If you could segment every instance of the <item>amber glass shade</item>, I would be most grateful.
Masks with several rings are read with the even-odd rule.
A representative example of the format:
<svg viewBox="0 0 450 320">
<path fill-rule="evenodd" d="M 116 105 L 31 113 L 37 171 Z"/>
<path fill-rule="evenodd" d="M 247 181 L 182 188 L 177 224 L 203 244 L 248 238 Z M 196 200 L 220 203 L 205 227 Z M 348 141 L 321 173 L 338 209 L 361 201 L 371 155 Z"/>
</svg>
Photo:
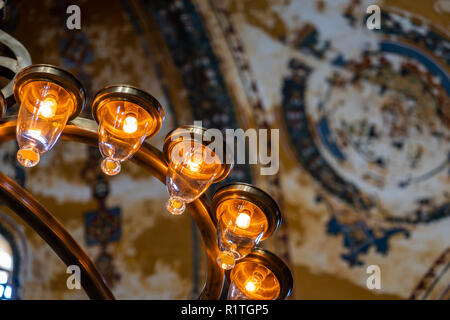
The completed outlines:
<svg viewBox="0 0 450 320">
<path fill-rule="evenodd" d="M 232 271 L 230 277 L 231 282 L 228 294 L 228 299 L 233 300 L 273 300 L 278 299 L 280 292 L 280 284 L 274 273 L 264 265 L 253 262 L 240 262 Z"/>
<path fill-rule="evenodd" d="M 94 118 L 99 125 L 99 149 L 104 159 L 101 166 L 103 172 L 108 175 L 115 175 L 119 173 L 121 169 L 121 163 L 134 155 L 141 146 L 145 139 L 154 135 L 160 130 L 164 117 L 164 110 L 156 98 L 144 91 L 129 85 L 113 85 L 101 89 L 96 95 L 92 104 L 92 114 Z"/>
<path fill-rule="evenodd" d="M 110 101 L 102 105 L 97 111 L 99 115 L 100 122 L 99 129 L 99 147 L 102 155 L 105 159 L 102 163 L 102 168 L 103 172 L 109 175 L 114 175 L 120 172 L 121 162 L 126 160 L 136 153 L 142 144 L 146 137 L 148 130 L 151 130 L 153 125 L 152 118 L 149 113 L 139 106 L 131 102 L 125 101 Z"/>
<path fill-rule="evenodd" d="M 55 83 L 47 81 L 31 81 L 21 87 L 19 94 L 20 98 L 20 108 L 17 123 L 16 135 L 18 144 L 20 149 L 17 154 L 17 158 L 20 164 L 26 167 L 30 167 L 34 166 L 39 162 L 41 154 L 51 149 L 58 139 L 69 118 L 73 113 L 76 106 L 76 102 L 71 94 L 61 86 Z"/>
<path fill-rule="evenodd" d="M 268 220 L 262 210 L 253 203 L 249 201 L 241 199 L 230 199 L 221 202 L 216 211 L 218 222 L 218 243 L 221 253 L 218 259 L 218 264 L 224 269 L 230 269 L 234 266 L 234 262 L 239 259 L 246 256 L 261 239 L 264 233 L 268 228 Z"/>
<path fill-rule="evenodd" d="M 277 204 L 270 195 L 258 188 L 249 184 L 243 183 L 232 183 L 222 187 L 217 190 L 212 199 L 211 208 L 217 223 L 217 239 L 220 252 L 217 259 L 217 262 L 221 268 L 228 270 L 233 268 L 236 262 L 246 256 L 259 242 L 268 238 L 276 231 L 281 221 L 281 213 Z"/>
<path fill-rule="evenodd" d="M 198 142 L 187 139 L 175 144 L 171 150 L 168 172 L 166 178 L 166 183 L 170 197 L 167 204 L 167 209 L 173 214 L 180 214 L 185 210 L 186 204 L 193 201 L 206 191 L 222 168 L 221 162 L 211 149 Z"/>
<path fill-rule="evenodd" d="M 166 184 L 170 196 L 167 206 L 168 211 L 176 215 L 183 213 L 186 207 L 186 204 L 192 202 L 203 194 L 211 184 L 226 178 L 232 167 L 232 161 L 225 161 L 209 147 L 207 141 L 211 141 L 211 137 L 207 129 L 197 126 L 182 126 L 171 131 L 166 137 L 163 148 L 164 156 L 168 165 L 168 172 L 166 176 Z M 223 151 L 226 147 L 225 141 L 223 141 Z"/>
</svg>

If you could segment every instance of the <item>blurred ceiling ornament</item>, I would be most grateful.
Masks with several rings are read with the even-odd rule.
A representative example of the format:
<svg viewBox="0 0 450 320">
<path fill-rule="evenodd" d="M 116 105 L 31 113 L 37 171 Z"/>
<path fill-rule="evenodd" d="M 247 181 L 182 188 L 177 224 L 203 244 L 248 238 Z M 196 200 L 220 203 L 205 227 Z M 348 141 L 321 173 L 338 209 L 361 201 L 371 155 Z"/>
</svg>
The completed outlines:
<svg viewBox="0 0 450 320">
<path fill-rule="evenodd" d="M 436 12 L 441 13 L 449 13 L 450 11 L 450 0 L 436 0 L 434 3 L 433 7 Z"/>
<path fill-rule="evenodd" d="M 201 140 L 196 137 L 207 129 L 193 126 L 183 126 L 169 133 L 162 152 L 144 141 L 158 132 L 164 119 L 164 111 L 157 99 L 144 91 L 128 85 L 109 86 L 100 90 L 94 98 L 92 108 L 94 121 L 79 116 L 87 102 L 86 90 L 78 79 L 66 70 L 55 66 L 41 64 L 31 65 L 31 59 L 26 49 L 12 37 L 0 30 L 0 42 L 10 48 L 17 58 L 0 57 L 0 65 L 8 68 L 17 75 L 1 92 L 0 101 L 0 143 L 16 138 L 20 148 L 17 154 L 17 161 L 27 168 L 38 165 L 41 155 L 51 150 L 60 138 L 98 146 L 104 158 L 101 168 L 106 175 L 114 175 L 120 173 L 120 163 L 130 158 L 168 186 L 169 195 L 168 210 L 174 214 L 181 214 L 187 206 L 201 233 L 206 249 L 208 267 L 206 284 L 200 296 L 201 299 L 219 299 L 223 294 L 226 269 L 232 269 L 235 264 L 240 268 L 233 274 L 228 297 L 232 299 L 284 299 L 292 293 L 293 281 L 292 275 L 285 263 L 273 254 L 256 247 L 259 241 L 267 238 L 276 231 L 281 221 L 281 215 L 277 204 L 268 194 L 251 185 L 236 183 L 223 187 L 216 192 L 212 206 L 205 193 L 211 184 L 226 178 L 232 168 L 231 164 L 225 163 Z M 114 299 L 113 294 L 92 261 L 64 228 L 33 196 L 0 171 L 0 199 L 44 239 L 67 265 L 77 263 L 82 270 L 83 286 L 89 297 L 95 299 Z M 232 253 L 232 260 L 224 262 L 225 256 L 219 246 L 226 247 L 226 253 Z M 13 109 L 15 101 L 20 106 Z"/>
<path fill-rule="evenodd" d="M 438 284 L 443 283 L 450 278 L 450 246 L 444 250 L 444 251 L 434 262 L 433 264 L 427 271 L 414 289 L 409 298 L 411 300 L 450 300 L 450 284 L 446 285 L 440 292 Z"/>
<path fill-rule="evenodd" d="M 329 0 L 327 22 L 320 20 L 323 8 L 316 7 L 307 1 L 295 1 L 273 8 L 268 4 L 257 8 L 245 1 L 239 9 L 220 1 L 210 1 L 212 16 L 217 16 L 242 80 L 250 100 L 257 100 L 258 87 L 262 91 L 272 91 L 272 82 L 251 74 L 251 66 L 257 72 L 271 70 L 267 60 L 282 53 L 288 57 L 282 73 L 271 72 L 283 82 L 278 94 L 282 96 L 274 102 L 268 101 L 267 110 L 273 105 L 280 111 L 280 126 L 285 128 L 290 139 L 283 140 L 289 156 L 318 183 L 316 202 L 325 204 L 329 220 L 326 224 L 326 235 L 342 238 L 342 252 L 332 250 L 329 255 L 340 256 L 350 267 L 367 264 L 366 253 L 387 256 L 391 247 L 390 241 L 399 235 L 409 238 L 415 225 L 442 220 L 450 214 L 447 191 L 450 156 L 448 147 L 429 147 L 432 135 L 423 143 L 431 152 L 423 152 L 417 138 L 405 135 L 413 126 L 409 120 L 414 117 L 414 110 L 433 110 L 429 108 L 410 108 L 412 101 L 411 96 L 417 96 L 418 106 L 422 106 L 423 92 L 431 91 L 438 102 L 435 109 L 443 123 L 429 128 L 449 128 L 448 85 L 446 68 L 450 62 L 442 49 L 448 45 L 447 31 L 408 11 L 383 6 L 383 27 L 376 32 L 364 29 L 368 15 L 364 15 L 365 8 L 354 1 L 335 8 Z M 444 183 L 427 197 L 417 194 L 413 199 L 412 190 L 420 183 L 441 179 Z M 280 33 L 274 34 L 271 19 L 263 19 L 270 14 L 281 16 L 282 27 L 277 29 Z M 399 155 L 412 145 L 418 148 L 405 162 Z M 274 49 L 266 59 L 254 52 L 266 46 Z M 352 46 L 342 46 L 341 39 L 349 35 L 347 28 L 352 28 Z M 399 83 L 414 83 L 409 79 L 416 77 L 423 90 L 407 86 L 399 87 Z M 390 209 L 389 200 L 406 205 L 408 210 Z M 352 100 L 367 89 L 373 90 L 368 99 Z M 392 190 L 386 191 L 389 180 L 400 175 L 398 186 L 391 183 Z M 434 2 L 443 12 L 450 1 L 443 0 Z M 312 270 L 321 263 L 321 259 L 307 259 Z M 246 32 L 247 28 L 261 34 L 256 41 Z M 376 123 L 379 115 L 380 126 L 357 126 L 358 122 L 367 124 Z M 449 278 L 442 278 L 435 291 L 440 290 Z M 365 187 L 365 183 L 384 194 L 378 195 Z M 299 20 L 298 12 L 312 18 Z M 409 91 L 408 99 L 403 99 L 402 91 Z M 391 196 L 400 189 L 405 195 Z M 389 70 L 389 76 L 375 77 Z M 401 173 L 409 167 L 413 168 L 406 175 Z M 390 165 L 400 160 L 397 169 Z M 349 107 L 344 112 L 338 111 L 345 106 Z M 432 99 L 425 99 L 432 106 Z M 372 154 L 381 156 L 370 158 Z M 351 160 L 358 162 L 353 166 Z M 353 85 L 356 89 L 350 93 Z"/>
</svg>

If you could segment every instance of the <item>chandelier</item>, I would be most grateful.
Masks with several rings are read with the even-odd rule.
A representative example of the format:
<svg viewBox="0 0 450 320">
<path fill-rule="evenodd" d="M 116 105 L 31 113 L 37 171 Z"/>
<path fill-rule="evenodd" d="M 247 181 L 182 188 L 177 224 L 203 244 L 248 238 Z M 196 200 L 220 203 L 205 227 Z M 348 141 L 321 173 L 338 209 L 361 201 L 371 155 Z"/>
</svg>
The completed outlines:
<svg viewBox="0 0 450 320">
<path fill-rule="evenodd" d="M 207 129 L 190 125 L 178 127 L 166 136 L 162 152 L 147 142 L 146 138 L 156 135 L 163 125 L 164 111 L 157 99 L 143 90 L 127 85 L 114 85 L 103 88 L 94 96 L 92 104 L 92 120 L 79 116 L 87 103 L 87 94 L 81 82 L 69 72 L 56 66 L 40 64 L 32 65 L 27 52 L 16 40 L 2 32 L 1 39 L 19 57 L 14 65 L 16 76 L 0 95 L 0 142 L 16 139 L 19 146 L 17 161 L 24 167 L 38 166 L 42 154 L 49 152 L 60 139 L 98 146 L 103 158 L 101 168 L 105 175 L 116 175 L 120 173 L 122 162 L 131 159 L 167 186 L 168 193 L 167 210 L 174 215 L 182 214 L 187 207 L 198 227 L 206 248 L 207 266 L 207 277 L 200 299 L 243 299 L 264 300 L 285 299 L 290 295 L 293 285 L 292 274 L 284 262 L 273 253 L 258 247 L 260 242 L 270 237 L 277 229 L 281 221 L 281 212 L 276 202 L 263 190 L 245 183 L 232 183 L 219 188 L 210 200 L 205 193 L 211 185 L 226 178 L 233 166 L 222 159 L 207 144 Z M 91 299 L 114 299 L 113 294 L 91 260 L 79 245 L 49 211 L 40 204 L 33 196 L 0 171 L 0 198 L 37 233 L 42 237 L 66 265 L 79 265 L 81 272 L 81 284 Z M 6 116 L 7 109 L 15 102 L 19 105 L 18 115 Z"/>
</svg>

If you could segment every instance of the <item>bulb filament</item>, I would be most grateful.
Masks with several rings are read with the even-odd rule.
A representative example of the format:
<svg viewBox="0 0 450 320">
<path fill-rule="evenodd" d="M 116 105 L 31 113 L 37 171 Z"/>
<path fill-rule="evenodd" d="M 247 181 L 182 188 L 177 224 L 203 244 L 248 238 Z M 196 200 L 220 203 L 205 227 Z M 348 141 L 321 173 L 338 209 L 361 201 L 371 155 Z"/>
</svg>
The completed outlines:
<svg viewBox="0 0 450 320">
<path fill-rule="evenodd" d="M 250 216 L 246 213 L 243 212 L 239 214 L 236 219 L 236 224 L 239 228 L 243 229 L 247 229 L 250 225 L 251 220 Z"/>
<path fill-rule="evenodd" d="M 138 128 L 137 119 L 133 116 L 127 116 L 124 121 L 123 128 L 124 131 L 129 134 L 136 132 Z"/>
<path fill-rule="evenodd" d="M 257 271 L 255 271 L 250 279 L 246 282 L 245 287 L 246 291 L 249 292 L 254 292 L 258 290 L 261 286 L 263 279 L 264 281 L 265 276 L 259 272 Z"/>
<path fill-rule="evenodd" d="M 51 98 L 47 98 L 42 101 L 41 101 L 39 105 L 38 114 L 45 118 L 51 118 L 55 116 L 57 107 L 57 103 L 56 103 L 55 99 Z"/>
</svg>

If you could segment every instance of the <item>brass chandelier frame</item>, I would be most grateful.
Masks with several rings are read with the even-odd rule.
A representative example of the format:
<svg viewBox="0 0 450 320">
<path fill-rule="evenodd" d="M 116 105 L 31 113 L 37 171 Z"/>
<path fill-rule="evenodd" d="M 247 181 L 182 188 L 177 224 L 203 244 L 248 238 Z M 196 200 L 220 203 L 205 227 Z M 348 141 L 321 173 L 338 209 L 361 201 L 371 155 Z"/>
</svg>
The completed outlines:
<svg viewBox="0 0 450 320">
<path fill-rule="evenodd" d="M 82 285 L 88 296 L 92 299 L 111 300 L 115 299 L 112 292 L 90 258 L 62 225 L 36 198 L 6 175 L 0 171 L 0 199 L 32 228 L 53 250 L 67 266 L 77 264 L 81 270 Z M 217 242 L 217 219 L 212 212 L 218 203 L 212 203 L 208 196 L 204 194 L 189 204 L 189 211 L 199 230 L 205 246 L 207 262 L 207 273 L 206 282 L 199 299 L 208 300 L 217 300 L 221 298 L 226 272 L 215 263 L 219 253 Z M 168 167 L 164 154 L 158 149 L 145 141 L 131 160 L 165 184 Z M 97 146 L 98 142 L 97 123 L 93 120 L 77 117 L 66 125 L 61 135 L 62 140 L 79 142 L 88 145 Z M 290 272 L 285 266 L 280 266 L 281 260 L 272 253 L 259 249 L 255 249 L 249 258 L 256 256 L 265 263 L 274 266 L 275 272 L 280 280 L 282 289 L 279 299 L 287 298 L 292 290 L 293 282 Z M 14 140 L 16 136 L 16 120 L 12 116 L 0 121 L 0 143 Z M 258 199 L 261 191 L 256 188 L 253 195 L 249 190 L 250 198 Z M 233 192 L 230 187 L 225 187 L 218 197 L 223 197 L 222 193 Z M 239 192 L 241 188 L 249 188 L 242 184 L 235 187 L 235 192 Z M 272 225 L 270 234 L 277 228 Z"/>
<path fill-rule="evenodd" d="M 0 92 L 0 144 L 16 139 L 17 111 L 11 111 L 6 115 L 8 107 L 19 103 L 21 88 L 29 82 L 39 80 L 55 82 L 70 90 L 77 107 L 70 116 L 59 139 L 77 142 L 92 146 L 98 146 L 99 138 L 97 113 L 93 112 L 94 120 L 78 116 L 86 103 L 86 93 L 81 83 L 64 69 L 48 65 L 31 65 L 31 59 L 24 45 L 0 29 L 0 43 L 8 47 L 17 58 L 0 57 L 0 66 L 7 68 L 17 75 Z M 103 277 L 87 254 L 58 220 L 30 193 L 0 171 L 0 199 L 45 241 L 67 266 L 79 265 L 81 273 L 81 284 L 89 298 L 101 300 L 115 300 L 114 296 Z M 188 205 L 189 211 L 198 228 L 205 246 L 207 263 L 207 275 L 205 284 L 199 298 L 205 300 L 217 300 L 222 297 L 225 280 L 229 278 L 229 274 L 216 263 L 220 252 L 217 242 L 217 219 L 215 211 L 218 203 L 227 195 L 236 198 L 238 193 L 246 199 L 261 205 L 268 210 L 269 228 L 264 240 L 276 230 L 281 219 L 281 215 L 275 201 L 271 199 L 267 200 L 262 190 L 246 184 L 240 183 L 222 188 L 211 201 L 205 193 Z M 164 184 L 166 184 L 170 150 L 177 141 L 176 131 L 172 131 L 166 138 L 163 152 L 145 141 L 130 160 L 146 170 Z M 160 103 L 150 95 L 136 88 L 125 85 L 106 87 L 99 92 L 91 107 L 95 110 L 99 107 L 99 100 L 104 102 L 110 99 L 131 99 L 152 113 L 157 122 L 154 134 L 161 128 L 162 120 L 157 116 L 164 113 Z M 249 256 L 249 261 L 272 266 L 281 286 L 278 299 L 284 299 L 292 292 L 293 280 L 290 271 L 276 255 L 262 249 L 255 248 Z M 222 170 L 215 180 L 216 182 L 225 178 L 231 169 L 230 164 L 223 164 Z M 198 128 L 183 126 L 195 139 Z"/>
<path fill-rule="evenodd" d="M 82 285 L 90 299 L 103 299 L 107 300 L 114 299 L 113 294 L 89 257 L 69 233 L 47 209 L 43 206 L 28 192 L 0 171 L 0 198 L 21 218 L 36 232 L 42 237 L 67 266 L 75 264 L 79 265 L 81 269 Z M 210 213 L 210 201 L 204 193 L 200 198 L 189 204 L 190 213 L 197 225 L 205 245 L 207 261 L 207 276 L 205 286 L 200 296 L 201 299 L 210 300 L 215 300 L 220 298 L 225 277 L 224 271 L 217 265 L 216 261 L 219 251 L 216 241 L 217 228 Z M 145 169 L 164 184 L 168 166 L 161 151 L 145 141 L 144 143 L 131 160 L 141 167 Z M 94 146 L 98 144 L 97 124 L 92 120 L 78 117 L 67 124 L 61 135 L 61 140 L 73 141 Z M 15 119 L 10 120 L 4 119 L 8 121 L 0 123 L 0 142 L 5 142 L 16 139 L 16 123 Z"/>
</svg>

